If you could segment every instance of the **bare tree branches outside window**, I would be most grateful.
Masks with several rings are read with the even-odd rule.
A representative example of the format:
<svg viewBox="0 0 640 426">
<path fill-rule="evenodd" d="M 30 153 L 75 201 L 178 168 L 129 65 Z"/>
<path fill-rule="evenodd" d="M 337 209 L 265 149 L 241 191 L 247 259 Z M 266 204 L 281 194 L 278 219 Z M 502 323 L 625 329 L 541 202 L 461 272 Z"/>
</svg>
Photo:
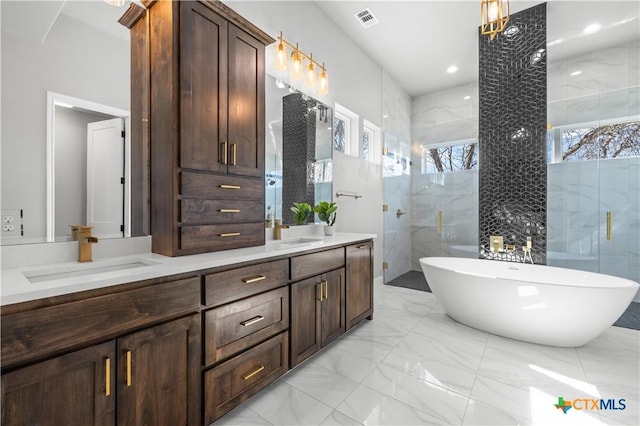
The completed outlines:
<svg viewBox="0 0 640 426">
<path fill-rule="evenodd" d="M 638 156 L 640 156 L 640 122 L 628 122 L 595 127 L 563 130 L 563 161 L 569 161 Z"/>
<path fill-rule="evenodd" d="M 477 169 L 478 160 L 477 143 L 469 143 L 467 144 L 452 145 L 436 148 L 423 148 L 422 174 Z"/>
</svg>

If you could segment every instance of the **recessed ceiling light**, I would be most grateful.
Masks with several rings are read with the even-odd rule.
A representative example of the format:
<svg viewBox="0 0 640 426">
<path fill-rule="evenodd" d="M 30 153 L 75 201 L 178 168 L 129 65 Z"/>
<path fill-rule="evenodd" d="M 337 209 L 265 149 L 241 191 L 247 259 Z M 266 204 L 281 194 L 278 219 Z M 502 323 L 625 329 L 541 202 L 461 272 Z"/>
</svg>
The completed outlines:
<svg viewBox="0 0 640 426">
<path fill-rule="evenodd" d="M 471 99 L 471 96 L 467 95 L 468 96 L 464 96 L 464 98 L 462 99 L 467 100 Z"/>
<path fill-rule="evenodd" d="M 450 74 L 454 73 L 458 71 L 458 67 L 454 65 L 451 65 L 451 66 L 447 68 L 447 73 L 451 73 Z"/>
<path fill-rule="evenodd" d="M 584 35 L 585 34 L 591 34 L 596 32 L 600 30 L 601 26 L 599 23 L 594 23 L 589 25 L 583 30 Z"/>
<path fill-rule="evenodd" d="M 577 70 L 575 71 L 570 73 L 570 76 L 577 76 L 583 73 L 581 72 L 583 71 Z"/>
</svg>

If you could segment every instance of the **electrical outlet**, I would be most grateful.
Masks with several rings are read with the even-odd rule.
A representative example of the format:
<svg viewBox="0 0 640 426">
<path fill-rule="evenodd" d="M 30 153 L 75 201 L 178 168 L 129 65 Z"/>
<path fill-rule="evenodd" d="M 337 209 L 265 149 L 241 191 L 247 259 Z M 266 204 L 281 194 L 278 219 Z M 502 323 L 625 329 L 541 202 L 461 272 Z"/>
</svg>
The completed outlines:
<svg viewBox="0 0 640 426">
<path fill-rule="evenodd" d="M 1 235 L 2 239 L 6 238 L 23 237 L 22 210 L 18 209 L 2 209 L 0 215 L 2 228 Z"/>
</svg>

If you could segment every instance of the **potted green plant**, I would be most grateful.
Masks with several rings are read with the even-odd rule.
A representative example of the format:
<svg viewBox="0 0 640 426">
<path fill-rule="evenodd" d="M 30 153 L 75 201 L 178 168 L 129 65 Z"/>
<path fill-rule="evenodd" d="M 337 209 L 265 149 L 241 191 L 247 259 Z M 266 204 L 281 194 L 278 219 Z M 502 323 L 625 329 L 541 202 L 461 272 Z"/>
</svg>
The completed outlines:
<svg viewBox="0 0 640 426">
<path fill-rule="evenodd" d="M 296 203 L 294 202 L 292 207 L 290 208 L 294 215 L 293 217 L 295 222 L 299 225 L 306 224 L 308 218 L 312 211 L 311 205 L 307 203 Z"/>
<path fill-rule="evenodd" d="M 319 220 L 326 223 L 326 225 L 324 229 L 325 235 L 334 235 L 334 225 L 336 218 L 337 205 L 333 202 L 322 201 L 318 204 L 314 208 L 315 213 L 317 213 Z"/>
</svg>

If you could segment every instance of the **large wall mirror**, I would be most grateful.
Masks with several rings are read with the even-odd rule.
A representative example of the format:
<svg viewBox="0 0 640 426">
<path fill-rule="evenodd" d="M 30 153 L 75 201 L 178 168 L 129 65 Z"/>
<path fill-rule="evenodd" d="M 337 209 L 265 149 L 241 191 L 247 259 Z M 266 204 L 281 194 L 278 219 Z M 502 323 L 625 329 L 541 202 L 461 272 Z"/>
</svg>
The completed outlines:
<svg viewBox="0 0 640 426">
<path fill-rule="evenodd" d="M 332 140 L 333 112 L 331 108 L 310 96 L 294 89 L 271 75 L 266 75 L 266 142 L 265 193 L 266 197 L 265 210 L 265 218 L 282 219 L 284 224 L 295 224 L 290 208 L 294 202 L 305 202 L 313 206 L 321 201 L 332 201 Z M 310 217 L 309 222 L 314 222 Z"/>
<path fill-rule="evenodd" d="M 68 240 L 70 233 L 69 225 L 78 223 L 93 225 L 96 236 L 103 238 L 131 236 L 130 169 L 128 122 L 130 106 L 130 31 L 117 22 L 127 7 L 113 7 L 101 1 L 1 1 L 0 5 L 2 21 L 2 71 L 2 185 L 1 190 L 3 223 L 12 225 L 3 228 L 0 241 L 4 245 Z"/>
</svg>

